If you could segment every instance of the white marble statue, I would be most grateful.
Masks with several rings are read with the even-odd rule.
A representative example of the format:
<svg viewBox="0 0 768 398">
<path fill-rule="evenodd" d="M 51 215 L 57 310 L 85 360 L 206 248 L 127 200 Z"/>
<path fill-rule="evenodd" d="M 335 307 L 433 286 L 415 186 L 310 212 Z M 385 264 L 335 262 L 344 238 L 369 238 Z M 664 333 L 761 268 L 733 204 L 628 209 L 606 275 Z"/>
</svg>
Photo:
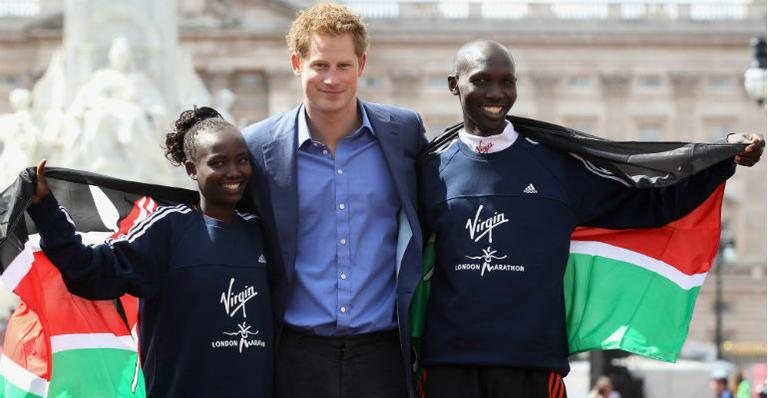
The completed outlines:
<svg viewBox="0 0 768 398">
<path fill-rule="evenodd" d="M 223 118 L 231 123 L 236 126 L 238 126 L 237 121 L 231 113 L 231 109 L 236 99 L 236 95 L 230 90 L 226 88 L 221 88 L 223 89 L 218 90 L 214 96 L 212 106 L 221 114 Z"/>
<path fill-rule="evenodd" d="M 194 106 L 210 106 L 212 100 L 211 95 L 200 77 L 195 70 L 191 55 L 183 49 L 177 49 L 177 61 L 174 65 L 174 72 L 173 76 L 176 81 L 175 93 L 176 109 L 179 113 L 184 110 L 190 109 Z M 179 116 L 177 114 L 172 116 Z"/>
<path fill-rule="evenodd" d="M 72 104 L 66 113 L 69 126 L 78 126 L 65 129 L 62 137 L 65 144 L 63 166 L 87 170 L 118 177 L 134 179 L 146 182 L 167 183 L 169 179 L 168 166 L 161 152 L 162 133 L 168 126 L 165 102 L 157 89 L 147 76 L 134 68 L 134 59 L 128 39 L 120 37 L 114 40 L 108 54 L 109 68 L 97 70 L 87 82 L 77 91 Z"/>
<path fill-rule="evenodd" d="M 49 159 L 49 165 L 86 170 L 125 179 L 172 185 L 190 186 L 182 168 L 172 168 L 163 155 L 161 147 L 167 132 L 180 112 L 195 105 L 210 105 L 214 101 L 196 71 L 190 55 L 178 44 L 177 0 L 149 1 L 64 0 L 63 46 L 54 52 L 46 72 L 32 89 L 32 109 L 0 116 L 3 127 L 0 132 L 0 173 L 34 164 L 41 157 Z M 39 126 L 34 149 L 29 149 L 29 143 L 23 144 L 17 127 L 20 120 L 32 120 Z M 231 98 L 223 98 L 221 104 L 231 104 Z M 14 141 L 4 148 L 5 141 Z"/>
<path fill-rule="evenodd" d="M 26 167 L 31 166 L 35 163 L 35 158 L 38 154 L 37 145 L 40 135 L 40 129 L 33 121 L 31 114 L 32 95 L 28 89 L 13 89 L 9 95 L 9 100 L 13 113 L 0 116 L 0 191 L 14 181 L 20 171 Z"/>
</svg>

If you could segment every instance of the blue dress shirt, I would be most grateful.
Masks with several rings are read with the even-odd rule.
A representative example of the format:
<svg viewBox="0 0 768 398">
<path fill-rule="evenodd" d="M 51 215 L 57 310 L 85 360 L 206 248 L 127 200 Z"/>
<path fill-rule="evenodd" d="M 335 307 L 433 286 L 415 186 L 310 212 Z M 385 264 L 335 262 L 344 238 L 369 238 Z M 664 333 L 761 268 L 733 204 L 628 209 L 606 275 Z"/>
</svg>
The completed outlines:
<svg viewBox="0 0 768 398">
<path fill-rule="evenodd" d="M 297 178 L 299 208 L 297 254 L 295 263 L 296 279 L 289 292 L 285 318 L 287 324 L 316 335 L 349 335 L 394 329 L 397 325 L 395 313 L 395 286 L 397 215 L 401 205 L 388 166 L 364 108 L 358 103 L 362 118 L 361 126 L 337 143 L 335 158 L 326 145 L 312 139 L 303 106 L 299 113 L 298 129 Z"/>
</svg>

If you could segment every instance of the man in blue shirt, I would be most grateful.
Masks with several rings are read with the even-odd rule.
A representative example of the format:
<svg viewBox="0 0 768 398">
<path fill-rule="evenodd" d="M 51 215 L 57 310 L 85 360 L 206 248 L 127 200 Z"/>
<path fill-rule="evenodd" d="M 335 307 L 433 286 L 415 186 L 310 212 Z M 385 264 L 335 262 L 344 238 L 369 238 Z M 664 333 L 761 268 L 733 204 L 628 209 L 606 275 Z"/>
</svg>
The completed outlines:
<svg viewBox="0 0 768 398">
<path fill-rule="evenodd" d="M 426 143 L 421 117 L 411 110 L 366 102 L 357 98 L 357 84 L 366 64 L 367 31 L 359 17 L 340 4 L 320 4 L 301 12 L 294 22 L 287 37 L 294 74 L 302 80 L 303 103 L 291 111 L 268 118 L 245 129 L 244 133 L 255 167 L 250 189 L 259 213 L 263 216 L 274 261 L 282 262 L 284 271 L 275 293 L 283 323 L 277 355 L 275 389 L 277 397 L 394 397 L 414 396 L 407 310 L 420 275 L 422 240 L 416 209 L 416 184 L 415 161 Z"/>
</svg>

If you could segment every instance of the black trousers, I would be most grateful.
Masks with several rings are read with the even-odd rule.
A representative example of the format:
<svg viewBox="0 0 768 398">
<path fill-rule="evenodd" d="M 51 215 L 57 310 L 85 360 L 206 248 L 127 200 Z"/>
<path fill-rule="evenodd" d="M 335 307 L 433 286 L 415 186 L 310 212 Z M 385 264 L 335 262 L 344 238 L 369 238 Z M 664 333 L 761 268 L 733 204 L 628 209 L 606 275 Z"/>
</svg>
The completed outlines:
<svg viewBox="0 0 768 398">
<path fill-rule="evenodd" d="M 293 329 L 286 328 L 281 337 L 277 353 L 275 376 L 275 397 L 280 398 L 400 398 L 407 397 L 404 368 L 401 361 L 398 330 L 351 336 L 331 337 L 308 335 Z"/>
<path fill-rule="evenodd" d="M 433 366 L 427 368 L 424 389 L 426 398 L 567 398 L 565 387 L 560 374 L 553 372 L 520 368 L 483 366 Z"/>
</svg>

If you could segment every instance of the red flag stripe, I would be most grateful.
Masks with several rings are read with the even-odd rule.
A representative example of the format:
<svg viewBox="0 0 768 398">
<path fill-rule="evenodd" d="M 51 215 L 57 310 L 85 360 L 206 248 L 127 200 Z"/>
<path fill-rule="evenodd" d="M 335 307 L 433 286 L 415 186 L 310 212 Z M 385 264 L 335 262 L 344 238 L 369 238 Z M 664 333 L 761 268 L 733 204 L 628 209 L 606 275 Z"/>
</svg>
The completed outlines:
<svg viewBox="0 0 768 398">
<path fill-rule="evenodd" d="M 720 219 L 720 212 L 725 184 L 723 183 L 708 199 L 688 215 L 663 227 L 638 230 L 624 230 L 620 231 L 595 228 L 579 228 L 572 234 L 572 240 L 583 241 L 599 241 L 649 256 L 657 259 L 675 267 L 685 274 L 690 275 L 706 273 L 711 266 L 711 261 L 715 257 L 719 243 Z M 638 231 L 642 232 L 641 236 Z"/>
</svg>

